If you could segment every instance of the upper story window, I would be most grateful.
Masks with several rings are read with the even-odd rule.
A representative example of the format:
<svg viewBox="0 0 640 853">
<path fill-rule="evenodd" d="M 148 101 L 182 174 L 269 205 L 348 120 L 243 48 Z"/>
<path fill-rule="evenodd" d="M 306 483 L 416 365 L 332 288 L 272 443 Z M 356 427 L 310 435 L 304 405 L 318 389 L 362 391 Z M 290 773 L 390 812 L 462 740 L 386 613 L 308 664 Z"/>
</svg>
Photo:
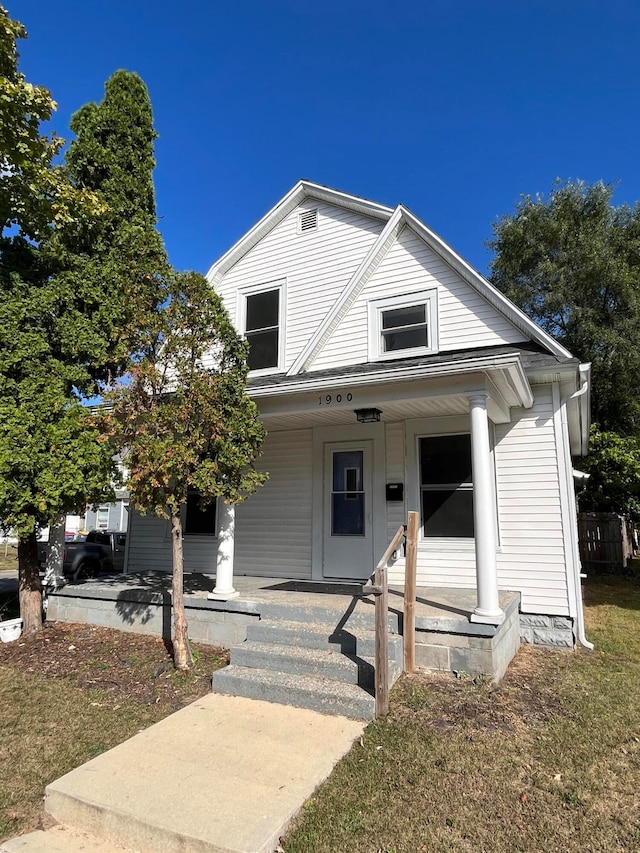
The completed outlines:
<svg viewBox="0 0 640 853">
<path fill-rule="evenodd" d="M 282 309 L 283 287 L 270 285 L 244 294 L 241 309 L 244 316 L 244 335 L 250 346 L 248 363 L 250 371 L 261 371 L 280 367 L 282 359 Z"/>
<path fill-rule="evenodd" d="M 387 359 L 435 353 L 438 349 L 437 310 L 437 291 L 433 289 L 428 291 L 371 301 L 369 305 L 369 360 Z"/>
</svg>

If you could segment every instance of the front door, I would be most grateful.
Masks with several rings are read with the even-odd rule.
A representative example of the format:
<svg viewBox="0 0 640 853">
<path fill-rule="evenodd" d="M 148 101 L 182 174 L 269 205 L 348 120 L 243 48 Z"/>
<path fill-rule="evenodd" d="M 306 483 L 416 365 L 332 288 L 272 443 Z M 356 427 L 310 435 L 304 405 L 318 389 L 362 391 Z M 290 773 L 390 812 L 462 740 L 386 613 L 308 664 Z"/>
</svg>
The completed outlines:
<svg viewBox="0 0 640 853">
<path fill-rule="evenodd" d="M 323 577 L 364 580 L 369 577 L 373 569 L 372 449 L 372 441 L 332 443 L 324 446 Z"/>
</svg>

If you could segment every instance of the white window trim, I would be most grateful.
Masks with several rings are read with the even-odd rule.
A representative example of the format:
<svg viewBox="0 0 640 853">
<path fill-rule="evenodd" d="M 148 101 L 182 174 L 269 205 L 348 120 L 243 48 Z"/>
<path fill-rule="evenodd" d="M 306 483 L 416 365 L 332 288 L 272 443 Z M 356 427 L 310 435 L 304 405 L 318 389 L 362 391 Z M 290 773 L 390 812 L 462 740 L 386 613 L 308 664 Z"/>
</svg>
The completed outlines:
<svg viewBox="0 0 640 853">
<path fill-rule="evenodd" d="M 238 328 L 242 336 L 246 339 L 246 303 L 248 297 L 261 293 L 274 290 L 279 290 L 279 299 L 278 314 L 279 324 L 278 329 L 279 333 L 278 362 L 276 366 L 249 371 L 250 377 L 282 372 L 285 368 L 286 343 L 285 339 L 286 321 L 286 279 L 279 279 L 257 285 L 239 289 L 237 293 L 236 312 Z"/>
<path fill-rule="evenodd" d="M 96 509 L 96 529 L 100 531 L 104 531 L 109 529 L 109 505 L 104 505 L 100 506 Z M 106 523 L 102 527 L 99 520 L 100 518 L 100 513 L 106 513 Z"/>
<path fill-rule="evenodd" d="M 407 294 L 368 301 L 368 355 L 369 361 L 389 360 L 437 353 L 439 349 L 438 320 L 438 288 L 434 287 L 429 289 Z M 381 315 L 385 311 L 397 308 L 408 307 L 414 305 L 425 305 L 428 339 L 429 345 L 425 347 L 417 347 L 384 352 L 382 348 L 382 338 Z"/>
<path fill-rule="evenodd" d="M 435 418 L 413 419 L 405 421 L 406 473 L 406 489 L 407 511 L 413 510 L 419 512 L 420 522 L 418 541 L 419 547 L 427 547 L 434 551 L 451 551 L 472 552 L 475 548 L 475 538 L 455 537 L 427 537 L 423 536 L 419 439 L 425 437 L 470 434 L 470 417 L 462 415 Z M 494 425 L 490 421 L 490 455 L 493 474 L 492 481 L 494 492 L 496 544 L 496 553 L 501 553 L 497 477 Z"/>
</svg>

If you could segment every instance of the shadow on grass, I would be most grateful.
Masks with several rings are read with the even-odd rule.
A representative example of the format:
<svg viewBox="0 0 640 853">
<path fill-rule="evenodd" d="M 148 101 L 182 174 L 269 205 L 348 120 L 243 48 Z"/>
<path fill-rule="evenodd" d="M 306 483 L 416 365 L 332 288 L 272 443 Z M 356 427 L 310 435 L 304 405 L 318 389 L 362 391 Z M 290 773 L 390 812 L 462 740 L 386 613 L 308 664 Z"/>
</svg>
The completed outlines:
<svg viewBox="0 0 640 853">
<path fill-rule="evenodd" d="M 627 575 L 608 573 L 589 574 L 583 584 L 585 606 L 611 605 L 628 610 L 640 610 L 640 575 Z"/>
</svg>

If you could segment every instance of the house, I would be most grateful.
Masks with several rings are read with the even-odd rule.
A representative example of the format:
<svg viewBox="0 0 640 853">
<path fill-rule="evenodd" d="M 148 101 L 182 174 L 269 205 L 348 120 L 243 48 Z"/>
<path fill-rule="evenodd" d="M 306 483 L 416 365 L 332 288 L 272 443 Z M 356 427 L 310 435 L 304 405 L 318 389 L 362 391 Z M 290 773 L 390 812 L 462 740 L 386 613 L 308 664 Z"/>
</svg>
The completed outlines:
<svg viewBox="0 0 640 853">
<path fill-rule="evenodd" d="M 402 204 L 392 208 L 302 180 L 209 269 L 208 279 L 222 298 L 236 327 L 251 343 L 248 391 L 258 405 L 268 434 L 259 466 L 271 474 L 266 485 L 237 508 L 220 505 L 202 513 L 195 494 L 185 508 L 185 570 L 217 574 L 213 598 L 233 600 L 235 579 L 243 575 L 305 581 L 360 581 L 367 578 L 408 511 L 419 511 L 418 585 L 474 592 L 472 622 L 497 626 L 504 618 L 499 591 L 519 593 L 522 638 L 549 645 L 585 644 L 572 458 L 586 453 L 589 425 L 589 369 L 525 315 Z M 128 573 L 171 568 L 171 541 L 165 521 L 132 513 L 129 525 Z M 403 583 L 404 560 L 400 553 L 389 569 L 391 584 Z"/>
</svg>

